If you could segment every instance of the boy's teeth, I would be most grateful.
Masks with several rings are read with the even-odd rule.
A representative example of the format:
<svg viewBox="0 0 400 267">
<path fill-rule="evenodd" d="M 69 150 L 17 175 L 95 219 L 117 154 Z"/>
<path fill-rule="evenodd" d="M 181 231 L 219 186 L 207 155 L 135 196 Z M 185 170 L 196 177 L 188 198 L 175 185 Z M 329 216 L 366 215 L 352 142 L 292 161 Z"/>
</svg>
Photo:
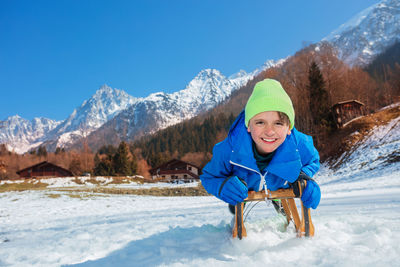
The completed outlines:
<svg viewBox="0 0 400 267">
<path fill-rule="evenodd" d="M 273 139 L 267 139 L 263 138 L 264 141 L 271 142 L 275 140 Z"/>
</svg>

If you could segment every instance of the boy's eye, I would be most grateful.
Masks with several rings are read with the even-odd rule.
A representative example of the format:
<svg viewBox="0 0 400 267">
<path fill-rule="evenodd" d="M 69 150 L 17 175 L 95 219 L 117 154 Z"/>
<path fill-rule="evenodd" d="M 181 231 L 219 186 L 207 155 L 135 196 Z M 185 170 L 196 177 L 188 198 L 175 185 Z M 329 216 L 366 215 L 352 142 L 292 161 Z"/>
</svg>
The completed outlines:
<svg viewBox="0 0 400 267">
<path fill-rule="evenodd" d="M 257 121 L 256 124 L 257 125 L 263 125 L 265 123 L 261 121 Z"/>
<path fill-rule="evenodd" d="M 282 124 L 284 123 L 279 121 L 274 124 L 279 125 L 281 125 L 279 126 L 284 125 Z"/>
</svg>

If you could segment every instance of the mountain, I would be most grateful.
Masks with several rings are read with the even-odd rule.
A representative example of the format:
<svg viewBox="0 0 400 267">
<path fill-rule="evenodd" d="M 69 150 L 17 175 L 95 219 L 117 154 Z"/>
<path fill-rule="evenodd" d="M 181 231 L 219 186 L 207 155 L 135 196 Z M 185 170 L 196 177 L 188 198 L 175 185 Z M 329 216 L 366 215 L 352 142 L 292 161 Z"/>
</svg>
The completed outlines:
<svg viewBox="0 0 400 267">
<path fill-rule="evenodd" d="M 117 143 L 123 140 L 127 140 L 131 141 L 146 134 L 152 133 L 185 120 L 192 118 L 202 112 L 209 110 L 228 98 L 232 92 L 247 83 L 253 76 L 242 71 L 228 78 L 221 74 L 218 70 L 212 69 L 204 69 L 182 90 L 171 94 L 161 92 L 152 94 L 130 106 L 105 124 L 89 136 L 89 143 L 92 148 L 97 148 L 102 145 L 105 140 Z"/>
<path fill-rule="evenodd" d="M 42 142 L 42 138 L 49 132 L 53 130 L 62 123 L 61 122 L 45 118 L 35 118 L 30 121 L 22 118 L 16 114 L 15 116 L 9 117 L 4 121 L 0 121 L 0 144 L 6 144 L 8 150 L 13 151 L 17 153 L 23 153 L 30 150 L 32 148 L 39 146 Z"/>
<path fill-rule="evenodd" d="M 6 119 L 5 121 L 0 121 L 0 143 L 6 143 L 9 150 L 13 150 L 18 153 L 24 153 L 41 145 L 45 145 L 49 151 L 54 151 L 57 146 L 63 147 L 71 142 L 75 142 L 83 136 L 87 136 L 117 114 L 124 109 L 140 100 L 140 98 L 135 98 L 121 90 L 113 89 L 104 84 L 89 100 L 83 102 L 81 106 L 73 111 L 71 115 L 64 121 L 55 121 L 44 118 L 35 118 L 31 121 L 22 118 L 17 115 Z"/>
<path fill-rule="evenodd" d="M 339 57 L 349 65 L 357 65 L 364 66 L 368 64 L 380 53 L 400 39 L 400 0 L 384 0 L 362 11 L 330 34 L 322 40 L 330 43 L 339 50 Z"/>
<path fill-rule="evenodd" d="M 106 122 L 131 105 L 141 100 L 140 98 L 136 98 L 131 96 L 122 90 L 114 89 L 104 84 L 89 100 L 83 102 L 81 106 L 73 111 L 72 114 L 57 127 L 48 134 L 44 143 L 50 150 L 55 150 L 56 147 L 64 147 L 88 135 L 93 131 L 97 129 Z"/>
</svg>

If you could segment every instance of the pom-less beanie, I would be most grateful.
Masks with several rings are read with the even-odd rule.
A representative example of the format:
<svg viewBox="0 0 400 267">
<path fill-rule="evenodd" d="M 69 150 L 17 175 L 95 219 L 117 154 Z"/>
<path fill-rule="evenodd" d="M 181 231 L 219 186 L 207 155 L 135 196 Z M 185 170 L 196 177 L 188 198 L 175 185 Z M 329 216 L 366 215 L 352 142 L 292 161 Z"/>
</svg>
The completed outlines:
<svg viewBox="0 0 400 267">
<path fill-rule="evenodd" d="M 290 98 L 283 88 L 281 84 L 277 81 L 273 79 L 265 79 L 265 80 L 258 82 L 255 86 L 252 93 L 247 102 L 245 109 L 245 121 L 246 127 L 248 127 L 250 119 L 259 113 L 266 111 L 277 111 L 285 113 L 288 117 L 290 122 L 290 130 L 294 127 L 295 114 L 292 102 Z"/>
</svg>

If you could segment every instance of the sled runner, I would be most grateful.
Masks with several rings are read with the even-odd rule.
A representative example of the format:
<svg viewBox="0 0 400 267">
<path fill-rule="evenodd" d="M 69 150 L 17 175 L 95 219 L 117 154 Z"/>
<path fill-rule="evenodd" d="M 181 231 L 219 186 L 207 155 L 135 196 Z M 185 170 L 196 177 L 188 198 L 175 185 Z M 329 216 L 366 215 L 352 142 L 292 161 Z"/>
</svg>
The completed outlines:
<svg viewBox="0 0 400 267">
<path fill-rule="evenodd" d="M 314 236 L 314 227 L 311 219 L 310 208 L 305 208 L 301 200 L 301 211 L 302 217 L 300 218 L 295 201 L 295 198 L 300 198 L 302 194 L 302 190 L 306 185 L 306 181 L 302 181 L 298 181 L 298 187 L 287 189 L 281 189 L 274 191 L 267 190 L 267 194 L 264 190 L 259 192 L 251 191 L 248 192 L 248 197 L 243 202 L 239 203 L 235 206 L 235 216 L 232 234 L 233 238 L 237 237 L 240 239 L 247 236 L 247 233 L 244 225 L 243 216 L 244 202 L 258 201 L 280 199 L 286 215 L 287 222 L 293 221 L 298 237 L 306 236 L 307 237 Z"/>
</svg>

